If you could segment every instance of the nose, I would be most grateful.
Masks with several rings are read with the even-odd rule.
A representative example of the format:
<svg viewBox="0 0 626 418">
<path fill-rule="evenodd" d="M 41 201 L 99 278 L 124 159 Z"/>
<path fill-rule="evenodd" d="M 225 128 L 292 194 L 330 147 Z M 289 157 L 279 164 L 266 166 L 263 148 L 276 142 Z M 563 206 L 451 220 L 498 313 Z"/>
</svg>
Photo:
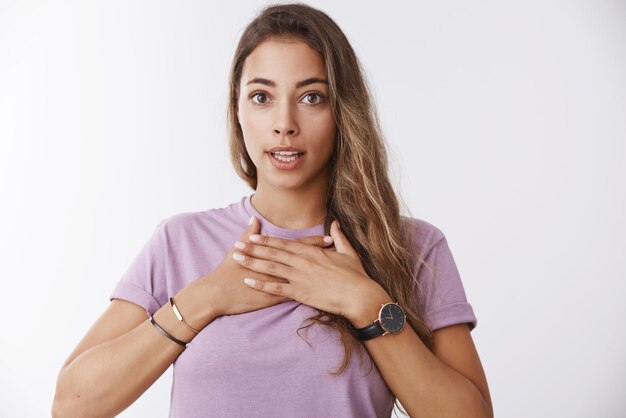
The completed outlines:
<svg viewBox="0 0 626 418">
<path fill-rule="evenodd" d="M 291 135 L 292 137 L 298 133 L 298 128 L 297 123 L 292 105 L 286 101 L 280 105 L 276 107 L 276 112 L 274 124 L 273 128 L 273 132 L 278 135 L 285 136 Z"/>
</svg>

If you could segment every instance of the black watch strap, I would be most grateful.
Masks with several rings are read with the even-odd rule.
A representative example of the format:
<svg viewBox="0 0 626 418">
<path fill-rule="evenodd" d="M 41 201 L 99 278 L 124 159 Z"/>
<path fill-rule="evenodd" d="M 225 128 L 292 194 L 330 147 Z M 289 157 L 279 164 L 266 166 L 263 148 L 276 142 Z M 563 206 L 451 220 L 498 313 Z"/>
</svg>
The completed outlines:
<svg viewBox="0 0 626 418">
<path fill-rule="evenodd" d="M 389 302 L 381 305 L 378 317 L 375 321 L 365 327 L 357 329 L 358 328 L 351 327 L 353 333 L 359 340 L 364 341 L 384 335 L 397 333 L 401 331 L 405 324 L 406 318 L 405 312 L 399 304 L 395 302 Z"/>
<path fill-rule="evenodd" d="M 384 330 L 379 323 L 377 319 L 376 321 L 365 327 L 357 329 L 352 326 L 352 331 L 359 340 L 363 341 L 375 338 L 384 334 Z"/>
</svg>

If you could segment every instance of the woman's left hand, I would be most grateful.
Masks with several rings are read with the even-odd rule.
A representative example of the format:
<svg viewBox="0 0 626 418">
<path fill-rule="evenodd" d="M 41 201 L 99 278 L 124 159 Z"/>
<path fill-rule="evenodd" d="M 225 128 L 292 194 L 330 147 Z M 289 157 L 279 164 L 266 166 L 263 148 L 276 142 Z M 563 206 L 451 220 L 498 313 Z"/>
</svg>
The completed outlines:
<svg viewBox="0 0 626 418">
<path fill-rule="evenodd" d="M 362 304 L 373 298 L 379 298 L 386 293 L 382 287 L 368 276 L 357 253 L 341 231 L 336 221 L 331 224 L 330 231 L 336 250 L 322 248 L 290 240 L 275 238 L 259 235 L 251 235 L 250 240 L 256 243 L 236 243 L 233 256 L 238 263 L 249 270 L 286 279 L 290 283 L 283 283 L 245 279 L 246 284 L 256 290 L 287 297 L 320 310 L 344 316 L 349 320 L 358 314 Z"/>
</svg>

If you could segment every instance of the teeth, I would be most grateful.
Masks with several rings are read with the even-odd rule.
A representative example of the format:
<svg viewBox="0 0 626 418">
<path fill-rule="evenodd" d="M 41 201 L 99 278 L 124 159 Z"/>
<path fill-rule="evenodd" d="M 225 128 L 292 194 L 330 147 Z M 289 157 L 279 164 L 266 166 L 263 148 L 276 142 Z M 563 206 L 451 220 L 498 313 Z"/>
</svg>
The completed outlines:
<svg viewBox="0 0 626 418">
<path fill-rule="evenodd" d="M 286 158 L 278 155 L 274 154 L 274 158 L 275 158 L 283 162 L 289 162 L 293 161 L 298 158 L 298 156 L 294 156 Z"/>
<path fill-rule="evenodd" d="M 280 161 L 285 162 L 291 162 L 298 158 L 299 158 L 302 153 L 301 152 L 293 151 L 279 151 L 275 152 L 271 152 L 270 154 L 275 158 Z"/>
<path fill-rule="evenodd" d="M 280 151 L 276 152 L 273 152 L 274 155 L 278 154 L 281 155 L 286 155 L 288 156 L 298 154 L 298 152 L 292 151 Z"/>
</svg>

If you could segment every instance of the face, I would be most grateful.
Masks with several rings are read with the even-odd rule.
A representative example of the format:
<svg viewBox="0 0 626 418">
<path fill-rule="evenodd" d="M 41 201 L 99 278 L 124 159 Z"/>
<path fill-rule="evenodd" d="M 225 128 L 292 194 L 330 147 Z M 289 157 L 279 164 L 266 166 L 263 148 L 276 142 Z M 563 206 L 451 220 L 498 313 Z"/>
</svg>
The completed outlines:
<svg viewBox="0 0 626 418">
<path fill-rule="evenodd" d="M 267 40 L 258 45 L 246 59 L 242 71 L 238 104 L 238 117 L 242 130 L 246 148 L 257 169 L 257 189 L 269 186 L 284 189 L 304 188 L 316 182 L 327 181 L 330 160 L 335 142 L 336 126 L 329 101 L 329 91 L 322 56 L 301 40 Z"/>
</svg>

